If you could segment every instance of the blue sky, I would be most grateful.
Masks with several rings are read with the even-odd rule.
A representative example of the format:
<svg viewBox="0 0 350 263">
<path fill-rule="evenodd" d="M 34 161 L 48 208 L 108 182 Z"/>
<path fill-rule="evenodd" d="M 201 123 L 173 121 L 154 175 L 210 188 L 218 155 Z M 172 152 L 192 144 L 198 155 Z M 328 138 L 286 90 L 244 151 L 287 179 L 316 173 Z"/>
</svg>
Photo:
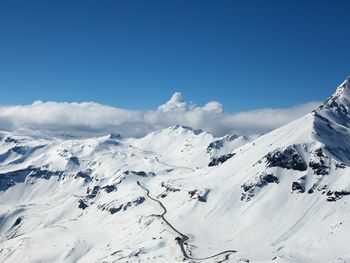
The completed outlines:
<svg viewBox="0 0 350 263">
<path fill-rule="evenodd" d="M 201 0 L 151 1 L 93 1 L 89 0 L 77 1 L 14 1 L 0 2 L 0 105 L 29 104 L 36 100 L 49 101 L 91 101 L 129 109 L 152 109 L 165 102 L 176 91 L 181 91 L 186 99 L 201 105 L 209 101 L 216 100 L 222 103 L 226 111 L 232 112 L 267 107 L 286 107 L 311 101 L 324 100 L 350 72 L 349 1 L 207 1 Z"/>
</svg>

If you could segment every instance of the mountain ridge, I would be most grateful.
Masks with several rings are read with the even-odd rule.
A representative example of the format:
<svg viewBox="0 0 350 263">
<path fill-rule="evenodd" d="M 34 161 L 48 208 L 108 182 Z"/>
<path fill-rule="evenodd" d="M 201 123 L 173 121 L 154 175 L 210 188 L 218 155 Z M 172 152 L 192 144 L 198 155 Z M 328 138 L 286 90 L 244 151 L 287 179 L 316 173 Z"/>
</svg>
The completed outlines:
<svg viewBox="0 0 350 263">
<path fill-rule="evenodd" d="M 348 125 L 348 102 L 349 79 L 347 79 L 323 105 L 302 117 L 257 138 L 231 135 L 216 138 L 208 133 L 179 125 L 153 132 L 142 138 L 125 138 L 117 134 L 82 139 L 72 138 L 42 138 L 18 135 L 10 132 L 1 132 L 0 151 L 0 261 L 5 262 L 36 262 L 41 261 L 60 262 L 263 262 L 345 262 L 350 259 L 348 248 L 350 225 L 350 215 L 347 211 L 350 195 L 350 136 Z"/>
</svg>

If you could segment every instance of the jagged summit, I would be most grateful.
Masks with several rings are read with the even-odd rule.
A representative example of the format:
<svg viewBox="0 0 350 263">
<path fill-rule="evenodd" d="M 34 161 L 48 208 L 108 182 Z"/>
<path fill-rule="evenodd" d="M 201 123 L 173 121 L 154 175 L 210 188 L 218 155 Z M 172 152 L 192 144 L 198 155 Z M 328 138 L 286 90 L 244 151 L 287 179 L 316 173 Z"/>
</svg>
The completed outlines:
<svg viewBox="0 0 350 263">
<path fill-rule="evenodd" d="M 333 140 L 340 137 L 345 137 L 349 138 L 348 130 L 350 127 L 350 77 L 348 77 L 342 84 L 338 86 L 334 94 L 327 99 L 320 107 L 313 112 L 315 116 L 315 129 L 319 131 L 329 138 L 328 141 Z M 333 142 L 329 142 L 334 145 L 334 140 Z M 348 140 L 346 138 L 346 143 Z M 325 131 L 328 130 L 328 132 Z"/>
<path fill-rule="evenodd" d="M 320 109 L 331 108 L 335 108 L 344 106 L 348 109 L 350 105 L 350 76 L 346 78 L 346 79 L 343 83 L 338 86 L 334 94 L 325 101 L 320 107 Z"/>
</svg>

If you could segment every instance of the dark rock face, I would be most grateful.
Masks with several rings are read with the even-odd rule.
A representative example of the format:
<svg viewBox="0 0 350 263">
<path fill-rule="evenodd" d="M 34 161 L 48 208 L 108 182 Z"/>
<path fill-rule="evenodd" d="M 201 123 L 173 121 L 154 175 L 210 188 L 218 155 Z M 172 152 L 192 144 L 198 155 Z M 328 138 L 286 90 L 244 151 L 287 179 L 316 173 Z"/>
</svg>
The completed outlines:
<svg viewBox="0 0 350 263">
<path fill-rule="evenodd" d="M 328 191 L 327 194 L 328 198 L 327 196 L 327 201 L 332 202 L 334 202 L 342 198 L 343 196 L 350 195 L 350 192 L 348 191 L 341 190 L 339 191 Z"/>
<path fill-rule="evenodd" d="M 123 205 L 118 206 L 120 207 L 113 207 L 108 210 L 111 214 L 114 214 L 120 211 L 123 207 Z"/>
<path fill-rule="evenodd" d="M 325 160 L 329 157 L 324 156 L 323 152 L 321 148 L 319 148 L 314 151 L 315 159 L 310 161 L 309 164 L 310 167 L 314 170 L 314 174 L 319 175 L 328 175 L 329 173 L 329 167 L 326 165 Z"/>
<path fill-rule="evenodd" d="M 309 194 L 315 193 L 314 192 L 317 187 L 317 184 L 316 183 L 314 184 L 313 185 L 308 191 L 308 195 Z"/>
<path fill-rule="evenodd" d="M 96 197 L 100 191 L 100 186 L 94 186 L 92 190 L 89 187 L 87 190 L 88 195 L 86 197 L 90 199 L 92 199 Z"/>
<path fill-rule="evenodd" d="M 137 206 L 141 204 L 145 201 L 145 198 L 140 196 L 140 197 L 137 198 L 124 204 L 122 204 L 117 207 L 113 207 L 108 209 L 108 211 L 112 214 L 114 214 L 120 211 L 125 211 L 129 208 L 133 206 Z M 105 206 L 103 204 L 100 208 L 101 208 L 103 211 Z"/>
<path fill-rule="evenodd" d="M 204 193 L 200 191 L 197 189 L 189 191 L 188 192 L 188 193 L 192 199 L 196 199 L 201 202 L 207 202 L 208 195 L 210 191 L 210 189 L 206 189 L 204 192 Z"/>
<path fill-rule="evenodd" d="M 181 190 L 178 188 L 176 188 L 168 184 L 165 184 L 163 181 L 161 184 L 161 188 L 162 187 L 166 188 L 166 192 L 178 192 Z"/>
<path fill-rule="evenodd" d="M 109 135 L 109 139 L 113 140 L 117 140 L 122 139 L 122 135 L 118 133 L 112 133 Z"/>
<path fill-rule="evenodd" d="M 21 224 L 22 220 L 22 217 L 18 217 L 12 227 L 14 227 Z"/>
<path fill-rule="evenodd" d="M 131 174 L 134 175 L 144 177 L 151 176 L 155 176 L 155 173 L 153 172 L 149 172 L 147 173 L 143 171 L 126 171 L 122 174 L 127 175 Z"/>
<path fill-rule="evenodd" d="M 229 159 L 233 157 L 235 155 L 233 154 L 225 154 L 227 155 L 223 155 L 219 157 L 213 158 L 212 159 L 210 163 L 208 165 L 209 167 L 216 166 L 225 162 Z"/>
<path fill-rule="evenodd" d="M 234 140 L 238 138 L 238 136 L 234 135 L 227 135 L 223 137 L 223 138 L 212 141 L 208 146 L 206 150 L 209 154 L 213 152 L 214 150 L 218 150 L 222 148 L 223 147 L 225 142 L 229 142 Z"/>
<path fill-rule="evenodd" d="M 267 185 L 267 184 L 274 183 L 278 184 L 279 183 L 279 179 L 275 176 L 272 174 L 267 174 L 265 173 L 260 176 L 260 180 L 257 182 L 256 186 L 261 188 Z"/>
<path fill-rule="evenodd" d="M 138 205 L 142 204 L 145 200 L 145 198 L 143 197 L 139 197 L 133 201 L 133 204 Z"/>
<path fill-rule="evenodd" d="M 84 200 L 79 200 L 79 204 L 78 208 L 83 209 L 81 210 L 85 210 L 88 206 L 85 202 Z"/>
<path fill-rule="evenodd" d="M 214 149 L 219 149 L 223 147 L 224 145 L 224 144 L 223 140 L 218 140 L 211 142 L 207 148 L 207 152 L 209 153 L 210 152 Z"/>
<path fill-rule="evenodd" d="M 292 185 L 292 191 L 297 191 L 301 193 L 305 192 L 305 188 L 298 182 L 293 182 Z"/>
<path fill-rule="evenodd" d="M 257 187 L 261 188 L 269 184 L 270 183 L 279 183 L 279 179 L 273 175 L 272 174 L 268 174 L 264 173 L 263 174 L 259 176 L 259 178 L 255 183 L 251 182 L 246 183 L 242 185 L 243 190 L 246 192 L 253 190 L 254 190 L 255 187 Z"/>
<path fill-rule="evenodd" d="M 6 143 L 16 143 L 19 141 L 11 137 L 6 137 L 4 141 Z"/>
<path fill-rule="evenodd" d="M 117 191 L 117 187 L 113 185 L 107 185 L 102 188 L 103 189 L 108 193 L 112 193 L 111 192 Z"/>
<path fill-rule="evenodd" d="M 84 182 L 87 183 L 92 181 L 92 177 L 91 176 L 92 171 L 93 170 L 89 169 L 85 171 L 80 171 L 76 174 L 76 178 L 81 177 L 79 178 L 84 178 Z"/>
<path fill-rule="evenodd" d="M 327 185 L 323 185 L 321 184 L 322 180 L 317 180 L 308 191 L 308 194 L 313 194 L 316 190 L 320 192 L 322 192 L 322 194 L 324 194 L 326 189 L 327 189 Z"/>
<path fill-rule="evenodd" d="M 309 162 L 309 166 L 313 169 L 315 174 L 320 175 L 327 175 L 329 172 L 329 167 L 325 165 L 324 161 L 322 159 L 318 162 L 312 161 Z"/>
<path fill-rule="evenodd" d="M 118 146 L 121 144 L 119 142 L 114 140 L 109 139 L 105 141 L 102 143 L 102 144 L 106 146 Z"/>
<path fill-rule="evenodd" d="M 96 185 L 91 189 L 92 188 L 87 188 L 87 194 L 84 198 L 79 200 L 79 208 L 84 209 L 88 207 L 90 205 L 88 204 L 93 204 L 96 197 L 100 194 L 101 194 L 101 190 L 104 190 L 107 194 L 112 192 L 117 191 L 117 187 L 114 185 L 108 185 L 102 186 Z M 104 210 L 108 209 L 103 205 L 98 208 L 100 208 L 103 210 Z M 118 212 L 114 209 L 116 208 L 111 208 L 114 214 L 115 213 Z"/>
<path fill-rule="evenodd" d="M 340 163 L 336 162 L 335 165 L 336 168 L 341 169 L 345 169 L 346 168 L 346 164 L 342 163 Z"/>
<path fill-rule="evenodd" d="M 11 151 L 16 153 L 22 155 L 26 154 L 28 152 L 29 148 L 24 146 L 16 146 L 11 149 Z"/>
<path fill-rule="evenodd" d="M 44 170 L 40 168 L 37 168 L 30 166 L 26 168 L 5 173 L 0 173 L 0 191 L 5 191 L 9 188 L 17 184 L 18 183 L 23 183 L 26 179 L 27 177 L 36 178 L 40 178 L 48 180 L 49 179 L 53 176 L 56 176 L 60 178 L 63 174 L 63 172 L 61 171 L 56 171 Z"/>
<path fill-rule="evenodd" d="M 292 191 L 296 191 L 300 193 L 304 193 L 305 191 L 306 176 L 302 176 L 304 177 L 299 178 L 297 181 L 292 183 Z"/>
<path fill-rule="evenodd" d="M 41 178 L 48 180 L 49 179 L 53 176 L 57 176 L 59 177 L 64 174 L 63 173 L 62 171 L 52 171 L 48 170 L 34 169 L 29 175 L 30 177 Z"/>
<path fill-rule="evenodd" d="M 297 151 L 294 146 L 290 146 L 285 149 L 286 150 L 278 149 L 276 150 L 270 153 L 269 153 L 265 156 L 267 164 L 267 167 L 279 167 L 287 169 L 291 169 L 301 171 L 306 171 L 307 169 L 307 165 L 303 159 Z"/>
<path fill-rule="evenodd" d="M 269 184 L 274 183 L 278 184 L 279 182 L 279 178 L 271 174 L 264 173 L 260 175 L 256 181 L 250 181 L 246 183 L 241 186 L 244 192 L 242 195 L 241 199 L 242 201 L 244 200 L 248 201 L 254 196 L 256 189 L 260 189 L 268 185 Z"/>
<path fill-rule="evenodd" d="M 143 171 L 139 171 L 137 172 L 133 172 L 135 175 L 143 177 L 147 177 L 147 174 Z"/>
</svg>

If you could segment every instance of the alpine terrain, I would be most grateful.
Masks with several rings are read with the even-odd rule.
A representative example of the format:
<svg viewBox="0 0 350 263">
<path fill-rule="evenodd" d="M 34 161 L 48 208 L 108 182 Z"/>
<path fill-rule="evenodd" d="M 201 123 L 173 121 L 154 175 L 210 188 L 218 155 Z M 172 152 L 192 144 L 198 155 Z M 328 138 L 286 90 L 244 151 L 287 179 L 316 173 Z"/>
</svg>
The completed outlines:
<svg viewBox="0 0 350 263">
<path fill-rule="evenodd" d="M 206 132 L 179 125 L 156 131 L 142 138 L 125 138 L 117 133 L 95 138 L 60 136 L 48 136 L 39 131 L 0 132 L 0 262 L 230 262 L 350 262 L 350 77 L 336 89 L 335 93 L 314 111 L 286 125 L 261 136 L 245 136 L 227 135 L 218 139 Z"/>
</svg>

